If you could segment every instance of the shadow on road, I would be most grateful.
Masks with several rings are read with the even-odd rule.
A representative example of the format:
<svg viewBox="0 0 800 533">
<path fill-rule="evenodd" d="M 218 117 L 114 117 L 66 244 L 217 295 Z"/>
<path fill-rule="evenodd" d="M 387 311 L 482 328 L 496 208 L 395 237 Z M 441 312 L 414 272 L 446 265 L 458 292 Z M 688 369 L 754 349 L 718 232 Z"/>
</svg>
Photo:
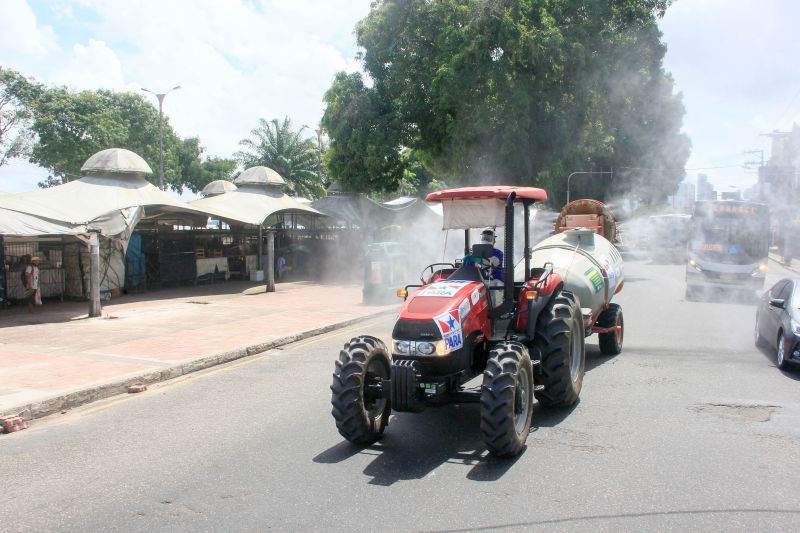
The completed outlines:
<svg viewBox="0 0 800 533">
<path fill-rule="evenodd" d="M 759 347 L 758 349 L 763 356 L 780 372 L 786 377 L 796 381 L 800 381 L 800 366 L 790 366 L 788 370 L 781 370 L 777 368 L 776 353 L 776 349 L 769 346 L 764 347 Z"/>
<path fill-rule="evenodd" d="M 473 481 L 496 481 L 503 477 L 526 451 L 526 447 L 515 458 L 501 459 L 490 455 L 483 444 L 480 432 L 479 404 L 460 404 L 428 409 L 422 414 L 394 413 L 383 437 L 378 443 L 367 447 L 360 447 L 347 442 L 341 442 L 312 458 L 315 463 L 328 464 L 338 463 L 360 454 L 375 456 L 363 473 L 370 478 L 368 484 L 390 486 L 399 481 L 424 478 L 440 466 L 447 463 L 471 467 L 466 474 L 466 478 Z M 568 409 L 544 409 L 534 412 L 531 433 L 541 427 L 551 427 L 557 425 L 573 410 L 574 406 Z"/>
<path fill-rule="evenodd" d="M 598 367 L 620 356 L 618 355 L 604 355 L 600 350 L 598 345 L 586 345 L 586 349 L 585 372 L 589 372 Z"/>
</svg>

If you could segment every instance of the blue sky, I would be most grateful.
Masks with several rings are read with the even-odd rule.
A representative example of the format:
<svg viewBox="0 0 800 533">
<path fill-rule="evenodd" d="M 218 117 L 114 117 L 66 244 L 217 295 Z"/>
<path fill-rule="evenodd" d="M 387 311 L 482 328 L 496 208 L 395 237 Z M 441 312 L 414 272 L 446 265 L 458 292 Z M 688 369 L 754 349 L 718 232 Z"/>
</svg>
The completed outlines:
<svg viewBox="0 0 800 533">
<path fill-rule="evenodd" d="M 323 110 L 322 97 L 336 70 L 356 71 L 353 25 L 368 12 L 370 0 L 229 0 L 222 2 L 214 0 L 0 0 L 0 65 L 20 71 L 43 82 L 85 89 L 139 90 L 143 86 L 158 92 L 179 84 L 184 88 L 168 96 L 164 109 L 180 136 L 199 136 L 209 155 L 229 157 L 260 118 L 291 116 L 295 124 L 316 126 Z M 677 0 L 660 23 L 668 49 L 664 65 L 672 74 L 687 108 L 683 127 L 694 143 L 686 177 L 693 182 L 698 172 L 706 172 L 720 191 L 754 184 L 756 175 L 740 167 L 754 156 L 744 156 L 744 150 L 763 149 L 768 157 L 769 141 L 763 134 L 776 129 L 785 130 L 800 120 L 800 74 L 795 58 L 800 57 L 800 39 L 795 27 L 800 18 L 800 2 L 789 0 Z M 26 163 L 16 162 L 0 169 L 0 190 L 15 192 L 33 189 L 46 172 Z"/>
</svg>

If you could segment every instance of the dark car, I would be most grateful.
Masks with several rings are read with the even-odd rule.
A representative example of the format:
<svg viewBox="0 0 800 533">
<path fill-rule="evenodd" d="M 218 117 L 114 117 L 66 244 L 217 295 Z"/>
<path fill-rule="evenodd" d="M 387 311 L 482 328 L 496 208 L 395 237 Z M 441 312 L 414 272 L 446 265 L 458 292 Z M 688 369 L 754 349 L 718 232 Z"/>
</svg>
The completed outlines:
<svg viewBox="0 0 800 533">
<path fill-rule="evenodd" d="M 756 346 L 770 346 L 776 350 L 776 360 L 778 368 L 787 369 L 793 363 L 800 363 L 800 279 L 782 279 L 765 292 L 760 301 L 756 315 L 755 334 L 755 340 Z"/>
</svg>

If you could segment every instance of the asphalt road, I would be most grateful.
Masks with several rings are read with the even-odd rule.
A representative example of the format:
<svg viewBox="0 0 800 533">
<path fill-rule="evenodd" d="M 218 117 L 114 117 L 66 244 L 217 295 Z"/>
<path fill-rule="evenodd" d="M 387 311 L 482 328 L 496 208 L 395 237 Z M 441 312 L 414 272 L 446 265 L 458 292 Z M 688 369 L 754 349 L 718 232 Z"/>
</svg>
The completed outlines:
<svg viewBox="0 0 800 533">
<path fill-rule="evenodd" d="M 330 377 L 335 357 L 345 340 L 360 332 L 387 338 L 394 319 L 387 317 L 151 388 L 144 394 L 119 398 L 37 422 L 27 431 L 0 436 L 3 487 L 0 493 L 0 530 L 165 531 L 482 531 L 546 530 L 639 531 L 651 530 L 774 531 L 800 529 L 800 504 L 793 495 L 800 480 L 800 375 L 777 371 L 773 356 L 752 346 L 753 304 L 684 302 L 683 267 L 626 262 L 626 284 L 617 301 L 623 306 L 627 326 L 624 353 L 611 359 L 600 355 L 595 338 L 589 338 L 587 369 L 580 403 L 571 410 L 538 410 L 525 451 L 514 461 L 490 459 L 480 440 L 477 405 L 449 406 L 417 414 L 394 414 L 383 440 L 365 450 L 342 441 L 330 415 Z M 770 283 L 786 273 L 771 264 Z"/>
</svg>

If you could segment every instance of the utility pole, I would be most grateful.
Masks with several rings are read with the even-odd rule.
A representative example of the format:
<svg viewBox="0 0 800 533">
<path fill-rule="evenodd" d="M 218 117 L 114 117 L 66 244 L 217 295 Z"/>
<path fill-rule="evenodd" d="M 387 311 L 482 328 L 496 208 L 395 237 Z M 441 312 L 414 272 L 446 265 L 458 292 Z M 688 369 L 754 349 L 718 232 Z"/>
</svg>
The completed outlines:
<svg viewBox="0 0 800 533">
<path fill-rule="evenodd" d="M 164 179 L 164 161 L 163 138 L 163 102 L 166 96 L 171 92 L 175 90 L 182 89 L 180 85 L 174 87 L 165 93 L 156 93 L 145 88 L 141 88 L 142 91 L 147 92 L 156 96 L 159 104 L 159 153 L 160 157 L 159 164 L 159 181 L 161 190 L 165 190 Z"/>
<path fill-rule="evenodd" d="M 614 174 L 613 170 L 611 171 L 577 171 L 570 174 L 567 179 L 567 205 L 570 201 L 570 182 L 572 177 L 576 175 L 610 175 L 613 179 L 613 174 Z"/>
</svg>

